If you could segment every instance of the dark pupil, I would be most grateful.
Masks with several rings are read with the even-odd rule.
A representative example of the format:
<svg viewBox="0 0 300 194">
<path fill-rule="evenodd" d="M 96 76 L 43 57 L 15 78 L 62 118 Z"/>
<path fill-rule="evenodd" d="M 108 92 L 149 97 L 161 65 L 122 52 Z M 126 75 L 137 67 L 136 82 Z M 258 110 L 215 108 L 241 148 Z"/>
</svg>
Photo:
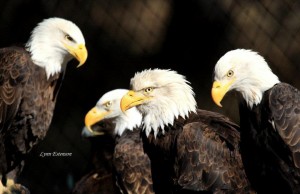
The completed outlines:
<svg viewBox="0 0 300 194">
<path fill-rule="evenodd" d="M 66 35 L 68 40 L 73 41 L 73 38 L 71 36 L 67 35 Z"/>
</svg>

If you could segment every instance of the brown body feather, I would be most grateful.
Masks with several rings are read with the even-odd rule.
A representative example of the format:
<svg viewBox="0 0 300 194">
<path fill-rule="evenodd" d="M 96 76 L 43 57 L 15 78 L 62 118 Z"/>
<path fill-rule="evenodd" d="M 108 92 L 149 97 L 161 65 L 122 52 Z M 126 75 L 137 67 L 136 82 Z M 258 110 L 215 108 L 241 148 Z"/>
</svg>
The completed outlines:
<svg viewBox="0 0 300 194">
<path fill-rule="evenodd" d="M 93 131 L 106 133 L 105 135 L 89 137 L 92 143 L 93 161 L 94 169 L 78 181 L 72 193 L 74 194 L 95 193 L 111 193 L 136 194 L 134 193 L 143 194 L 154 194 L 153 188 L 151 168 L 150 160 L 148 156 L 144 151 L 142 139 L 140 138 L 140 129 L 130 130 L 125 130 L 121 136 L 113 134 L 115 126 L 112 119 L 106 119 L 93 125 Z"/>
<path fill-rule="evenodd" d="M 119 182 L 120 187 L 124 189 L 124 193 L 132 194 L 136 193 L 143 194 L 154 194 L 153 187 L 151 168 L 151 164 L 150 160 L 148 156 L 144 151 L 143 144 L 140 134 L 140 129 L 136 129 L 132 131 L 128 130 L 124 131 L 120 137 L 117 137 L 113 160 L 114 165 L 117 175 Z"/>
<path fill-rule="evenodd" d="M 300 193 L 300 171 L 299 167 L 300 161 L 299 155 L 300 151 L 300 92 L 295 88 L 285 83 L 275 84 L 275 86 L 264 93 L 262 101 L 259 105 L 249 109 L 245 104 L 241 103 L 240 108 L 241 130 L 241 151 L 248 176 L 252 183 L 259 193 Z"/>
<path fill-rule="evenodd" d="M 61 75 L 57 74 L 47 79 L 45 70 L 34 64 L 31 59 L 29 53 L 22 48 L 11 47 L 9 48 L 5 48 L 0 50 L 0 129 L 0 174 L 5 178 L 6 174 L 15 169 L 20 169 L 24 157 L 39 140 L 44 138 L 51 122 L 56 100 L 56 96 L 55 89 L 57 92 L 60 85 L 58 81 Z"/>
<path fill-rule="evenodd" d="M 158 189 L 159 193 L 164 193 L 169 189 L 168 193 L 175 191 L 179 192 L 183 189 L 186 191 L 207 191 L 213 193 L 252 193 L 253 191 L 246 176 L 243 166 L 241 156 L 239 152 L 239 143 L 240 139 L 238 126 L 222 115 L 213 112 L 202 110 L 197 110 L 197 114 L 191 113 L 188 119 L 184 119 L 180 118 L 174 121 L 174 125 L 165 127 L 165 134 L 159 133 L 155 139 L 152 132 L 148 138 L 144 138 L 146 150 L 149 154 L 154 172 L 160 172 L 163 167 L 166 172 L 163 180 L 162 175 L 157 175 L 162 179 L 158 180 L 153 178 L 155 188 Z M 164 192 L 159 191 L 162 187 L 166 187 Z M 155 154 L 152 153 L 154 150 Z"/>
<path fill-rule="evenodd" d="M 113 167 L 112 160 L 113 162 L 113 155 L 115 144 L 115 140 L 110 131 L 106 129 L 110 125 L 106 122 L 104 126 L 95 125 L 92 130 L 98 131 L 103 129 L 103 126 L 105 127 L 104 131 L 108 131 L 106 135 L 87 137 L 91 144 L 91 153 L 92 153 L 90 161 L 91 166 L 89 172 L 82 177 L 76 184 L 72 191 L 72 194 L 112 194 L 112 193 L 116 194 L 120 193 L 118 188 L 116 184 Z"/>
</svg>

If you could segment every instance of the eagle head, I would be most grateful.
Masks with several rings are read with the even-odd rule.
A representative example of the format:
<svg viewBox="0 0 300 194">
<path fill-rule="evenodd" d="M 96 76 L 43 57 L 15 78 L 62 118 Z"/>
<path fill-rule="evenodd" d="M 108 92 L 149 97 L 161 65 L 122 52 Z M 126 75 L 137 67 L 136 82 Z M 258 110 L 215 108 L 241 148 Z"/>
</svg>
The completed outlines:
<svg viewBox="0 0 300 194">
<path fill-rule="evenodd" d="M 121 109 L 124 111 L 136 106 L 143 116 L 144 129 L 147 136 L 153 129 L 155 137 L 160 129 L 164 134 L 164 126 L 171 124 L 173 124 L 175 118 L 188 116 L 189 113 L 196 111 L 196 102 L 194 96 L 194 92 L 185 77 L 177 73 L 176 71 L 160 69 L 149 69 L 135 74 L 130 83 L 132 90 L 127 93 L 121 100 Z"/>
<path fill-rule="evenodd" d="M 121 98 L 129 91 L 125 89 L 117 89 L 106 93 L 101 97 L 94 108 L 93 108 L 86 114 L 85 121 L 86 128 L 94 134 L 100 133 L 98 132 L 94 132 L 91 128 L 93 125 L 101 121 L 106 121 L 104 120 L 110 119 L 115 124 L 114 133 L 120 135 L 122 134 L 124 130 L 129 129 L 127 130 L 132 130 L 136 127 L 139 127 L 141 124 L 142 116 L 138 110 L 134 106 L 134 108 L 126 111 L 125 114 L 121 111 L 120 104 Z M 101 131 L 100 134 L 101 136 Z"/>
<path fill-rule="evenodd" d="M 241 49 L 237 49 L 228 52 L 220 58 L 215 66 L 214 73 L 214 80 L 211 92 L 214 102 L 219 106 L 221 106 L 221 102 L 226 93 L 234 90 L 241 93 L 247 104 L 251 109 L 255 105 L 260 103 L 264 92 L 272 87 L 279 82 L 278 78 L 271 70 L 264 58 L 257 53 L 251 50 Z"/>
<path fill-rule="evenodd" d="M 26 45 L 26 49 L 30 52 L 32 59 L 35 64 L 45 68 L 46 73 L 48 78 L 52 75 L 60 72 L 72 58 L 76 58 L 79 62 L 79 67 L 86 62 L 87 56 L 87 50 L 85 44 L 85 40 L 81 31 L 73 22 L 60 18 L 53 18 L 45 19 L 36 26 L 33 30 L 30 38 Z"/>
</svg>

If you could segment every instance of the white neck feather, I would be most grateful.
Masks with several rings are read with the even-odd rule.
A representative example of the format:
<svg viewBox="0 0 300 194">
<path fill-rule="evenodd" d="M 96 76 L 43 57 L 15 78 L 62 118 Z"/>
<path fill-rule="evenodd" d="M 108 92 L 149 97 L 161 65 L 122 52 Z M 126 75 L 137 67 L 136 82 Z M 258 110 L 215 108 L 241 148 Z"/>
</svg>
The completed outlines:
<svg viewBox="0 0 300 194">
<path fill-rule="evenodd" d="M 34 31 L 31 39 L 30 39 L 26 45 L 27 50 L 31 53 L 31 57 L 33 62 L 37 65 L 45 69 L 47 77 L 47 78 L 61 72 L 61 71 L 65 69 L 67 64 L 72 58 L 72 56 L 64 50 L 59 47 L 55 46 L 57 43 L 56 44 L 54 40 L 50 40 L 49 41 L 50 37 L 42 36 L 42 37 L 38 35 L 40 34 Z"/>
<path fill-rule="evenodd" d="M 196 112 L 196 103 L 194 98 L 193 95 L 188 95 L 184 94 L 181 98 L 179 94 L 178 96 L 167 97 L 164 99 L 160 98 L 159 101 L 160 101 L 159 106 L 151 108 L 152 109 L 147 109 L 147 114 L 145 114 L 143 121 L 143 126 L 146 134 L 148 137 L 150 133 L 153 129 L 154 133 L 155 138 L 156 137 L 160 129 L 163 134 L 165 133 L 164 127 L 169 125 L 173 125 L 174 124 L 174 120 L 178 118 L 179 116 L 183 118 L 185 118 L 192 112 Z M 143 113 L 143 107 L 138 107 L 141 108 Z"/>
<path fill-rule="evenodd" d="M 134 108 L 128 109 L 125 113 L 124 115 L 123 112 L 120 116 L 116 117 L 115 121 L 115 134 L 120 135 L 122 135 L 125 130 L 131 130 L 131 131 L 135 128 L 140 126 L 142 122 L 142 116 L 140 112 L 135 108 L 137 107 L 132 107 Z"/>
<path fill-rule="evenodd" d="M 243 81 L 239 82 L 239 84 L 236 88 L 236 90 L 240 92 L 247 103 L 248 107 L 252 108 L 254 106 L 252 105 L 257 105 L 261 102 L 264 92 L 272 87 L 276 84 L 280 82 L 277 77 L 277 76 L 272 73 L 273 74 L 267 75 L 263 75 L 258 79 L 254 79 L 248 78 L 250 79 L 244 79 Z"/>
</svg>

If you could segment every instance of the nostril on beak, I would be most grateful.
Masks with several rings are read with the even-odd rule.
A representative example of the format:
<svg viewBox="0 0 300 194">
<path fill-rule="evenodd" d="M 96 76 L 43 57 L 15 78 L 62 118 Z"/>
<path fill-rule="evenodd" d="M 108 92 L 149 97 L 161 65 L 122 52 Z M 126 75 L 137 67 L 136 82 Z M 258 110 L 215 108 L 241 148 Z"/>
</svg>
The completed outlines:
<svg viewBox="0 0 300 194">
<path fill-rule="evenodd" d="M 81 51 L 84 47 L 81 43 L 78 47 Z"/>
<path fill-rule="evenodd" d="M 129 92 L 128 95 L 129 97 L 133 97 L 134 95 L 134 93 L 133 92 Z"/>
<path fill-rule="evenodd" d="M 212 88 L 217 89 L 221 88 L 221 84 L 218 82 L 214 82 Z"/>
</svg>

